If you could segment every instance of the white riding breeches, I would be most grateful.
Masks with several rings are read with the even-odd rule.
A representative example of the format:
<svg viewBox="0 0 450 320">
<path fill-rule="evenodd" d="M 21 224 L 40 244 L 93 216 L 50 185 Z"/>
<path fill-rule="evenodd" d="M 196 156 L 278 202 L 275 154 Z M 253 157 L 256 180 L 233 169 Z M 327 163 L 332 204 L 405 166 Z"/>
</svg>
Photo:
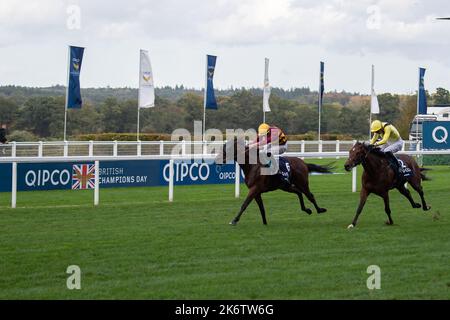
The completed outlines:
<svg viewBox="0 0 450 320">
<path fill-rule="evenodd" d="M 282 145 L 277 144 L 273 145 L 270 143 L 265 145 L 260 148 L 260 152 L 264 152 L 265 153 L 269 152 L 274 155 L 280 155 L 286 152 L 287 148 L 286 144 Z"/>
<path fill-rule="evenodd" d="M 395 153 L 402 150 L 404 142 L 402 139 L 400 139 L 394 142 L 389 142 L 389 141 L 385 144 L 381 146 L 380 145 L 380 150 L 386 153 L 386 152 L 390 152 Z"/>
</svg>

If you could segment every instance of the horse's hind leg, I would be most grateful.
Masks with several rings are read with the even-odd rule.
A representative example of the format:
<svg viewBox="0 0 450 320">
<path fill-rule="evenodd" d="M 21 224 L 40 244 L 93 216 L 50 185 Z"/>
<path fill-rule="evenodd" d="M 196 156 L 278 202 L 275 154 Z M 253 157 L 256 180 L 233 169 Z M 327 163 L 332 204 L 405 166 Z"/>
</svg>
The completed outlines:
<svg viewBox="0 0 450 320">
<path fill-rule="evenodd" d="M 236 225 L 238 221 L 239 221 L 241 216 L 246 209 L 250 203 L 256 196 L 256 189 L 252 188 L 253 189 L 250 189 L 248 194 L 246 198 L 243 203 L 239 212 L 236 216 L 230 223 L 230 225 Z"/>
<path fill-rule="evenodd" d="M 409 201 L 413 208 L 420 208 L 421 206 L 420 204 L 415 202 L 411 195 L 410 191 L 404 186 L 406 185 L 401 184 L 401 185 L 397 187 L 397 188 L 402 195 L 406 197 Z"/>
<path fill-rule="evenodd" d="M 305 212 L 309 215 L 312 213 L 311 209 L 305 207 L 303 196 L 301 192 L 300 191 L 298 192 L 297 193 L 299 200 L 301 208 L 301 210 Z"/>
<path fill-rule="evenodd" d="M 313 194 L 310 191 L 308 186 L 306 186 L 303 191 L 303 192 L 308 199 L 314 206 L 316 209 L 318 213 L 322 213 L 327 211 L 328 210 L 324 208 L 320 208 L 317 203 L 315 199 Z"/>
<path fill-rule="evenodd" d="M 290 193 L 294 193 L 298 196 L 301 208 L 301 210 L 305 212 L 310 215 L 312 213 L 311 209 L 305 207 L 305 205 L 301 190 L 300 190 L 295 186 L 290 186 L 287 188 L 282 188 L 282 190 Z"/>
<path fill-rule="evenodd" d="M 385 194 L 381 195 L 384 201 L 385 209 L 385 213 L 386 213 L 388 217 L 388 221 L 386 221 L 386 224 L 389 225 L 393 225 L 393 221 L 391 217 L 391 211 L 389 201 L 389 196 L 387 192 Z"/>
<path fill-rule="evenodd" d="M 427 205 L 425 200 L 424 195 L 423 189 L 420 183 L 421 182 L 411 182 L 410 184 L 414 189 L 419 194 L 421 199 L 422 205 L 423 210 L 426 211 L 431 209 L 431 207 Z"/>
<path fill-rule="evenodd" d="M 260 210 L 261 215 L 263 224 L 266 225 L 267 225 L 267 223 L 266 218 L 264 205 L 262 199 L 261 194 L 260 194 L 255 197 L 255 201 L 256 201 Z"/>
</svg>

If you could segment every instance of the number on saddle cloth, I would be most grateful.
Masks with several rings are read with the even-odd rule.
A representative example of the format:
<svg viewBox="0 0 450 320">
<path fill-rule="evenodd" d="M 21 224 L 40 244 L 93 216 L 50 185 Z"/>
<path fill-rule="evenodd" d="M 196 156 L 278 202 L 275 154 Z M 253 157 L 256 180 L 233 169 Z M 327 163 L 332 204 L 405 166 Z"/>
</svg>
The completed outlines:
<svg viewBox="0 0 450 320">
<path fill-rule="evenodd" d="M 412 171 L 402 160 L 397 158 L 398 164 L 399 172 L 404 178 L 408 178 L 408 177 L 412 176 Z"/>
<path fill-rule="evenodd" d="M 288 160 L 284 157 L 279 157 L 279 174 L 280 178 L 281 178 L 289 183 L 290 183 L 290 175 L 291 177 L 290 171 L 291 173 L 290 166 Z"/>
</svg>

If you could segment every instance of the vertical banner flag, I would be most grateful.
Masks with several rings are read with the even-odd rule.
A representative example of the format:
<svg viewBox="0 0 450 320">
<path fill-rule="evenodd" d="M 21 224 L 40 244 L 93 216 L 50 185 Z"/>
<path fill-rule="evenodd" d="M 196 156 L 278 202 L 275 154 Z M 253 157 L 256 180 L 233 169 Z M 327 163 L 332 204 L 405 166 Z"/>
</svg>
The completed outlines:
<svg viewBox="0 0 450 320">
<path fill-rule="evenodd" d="M 263 98 L 263 112 L 268 112 L 272 111 L 270 110 L 269 101 L 271 90 L 269 83 L 268 70 L 269 72 L 269 59 L 267 58 L 265 58 L 265 74 L 264 79 Z"/>
<path fill-rule="evenodd" d="M 69 49 L 69 57 L 68 76 L 68 80 L 66 96 L 66 108 L 70 109 L 75 108 L 81 108 L 82 104 L 82 101 L 80 89 L 80 74 L 82 63 L 84 48 L 80 47 L 70 46 Z"/>
<path fill-rule="evenodd" d="M 320 64 L 320 79 L 319 96 L 319 113 L 322 105 L 324 90 L 324 62 L 321 61 Z"/>
<path fill-rule="evenodd" d="M 419 68 L 419 80 L 418 99 L 417 101 L 418 105 L 418 114 L 427 114 L 427 107 L 426 94 L 424 84 L 424 77 L 426 69 L 424 68 Z"/>
<path fill-rule="evenodd" d="M 372 72 L 371 91 L 371 114 L 378 114 L 380 113 L 378 100 L 377 97 L 374 87 L 374 73 L 375 73 L 374 69 L 374 65 L 372 65 Z"/>
<path fill-rule="evenodd" d="M 216 56 L 211 55 L 207 55 L 206 77 L 206 83 L 205 94 L 204 105 L 205 109 L 217 109 L 217 104 L 215 96 L 213 84 L 213 80 L 216 62 Z"/>
<path fill-rule="evenodd" d="M 153 75 L 150 61 L 148 51 L 144 50 L 140 50 L 140 65 L 139 84 L 138 107 L 141 108 L 145 108 L 154 107 L 155 103 L 155 95 L 154 88 Z"/>
</svg>

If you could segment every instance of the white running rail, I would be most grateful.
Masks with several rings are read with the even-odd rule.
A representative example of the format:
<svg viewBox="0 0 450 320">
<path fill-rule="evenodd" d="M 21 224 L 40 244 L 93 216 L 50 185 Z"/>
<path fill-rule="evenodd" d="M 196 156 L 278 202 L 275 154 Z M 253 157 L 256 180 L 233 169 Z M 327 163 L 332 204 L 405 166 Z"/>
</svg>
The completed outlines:
<svg viewBox="0 0 450 320">
<path fill-rule="evenodd" d="M 116 154 L 111 156 L 72 156 L 68 154 L 65 156 L 49 156 L 43 157 L 17 156 L 17 155 L 0 157 L 0 163 L 12 163 L 12 179 L 11 202 L 11 207 L 15 209 L 17 201 L 17 168 L 18 164 L 23 163 L 63 162 L 72 162 L 91 161 L 95 163 L 95 172 L 94 205 L 99 205 L 99 191 L 100 187 L 99 178 L 99 172 L 100 162 L 105 161 L 130 160 L 170 160 L 169 179 L 169 202 L 173 201 L 174 195 L 174 161 L 198 159 L 211 160 L 215 158 L 215 154 L 167 155 L 120 155 Z M 320 152 L 288 152 L 284 154 L 287 156 L 306 158 L 339 158 L 348 156 L 348 151 L 337 151 L 331 152 L 324 151 Z M 406 154 L 414 156 L 433 155 L 450 155 L 450 150 L 419 150 L 407 151 L 403 150 L 398 153 L 402 154 Z M 352 192 L 356 192 L 357 188 L 357 170 L 355 166 L 352 171 Z M 235 174 L 236 179 L 235 184 L 235 197 L 239 198 L 240 186 L 240 174 Z M 241 172 L 239 166 L 236 164 L 235 173 Z"/>
</svg>

